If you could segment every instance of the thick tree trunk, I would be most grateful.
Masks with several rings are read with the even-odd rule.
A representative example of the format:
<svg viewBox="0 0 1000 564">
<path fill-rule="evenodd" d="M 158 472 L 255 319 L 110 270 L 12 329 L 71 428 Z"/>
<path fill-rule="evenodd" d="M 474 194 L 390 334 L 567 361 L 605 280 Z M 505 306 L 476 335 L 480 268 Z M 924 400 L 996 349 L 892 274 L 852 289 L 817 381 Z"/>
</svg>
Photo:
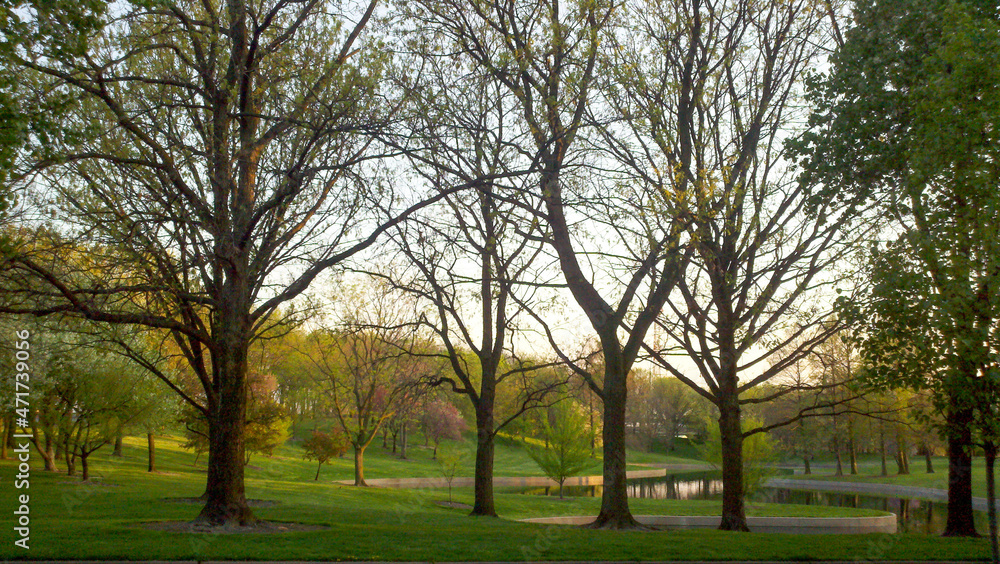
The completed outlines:
<svg viewBox="0 0 1000 564">
<path fill-rule="evenodd" d="M 984 448 L 985 456 L 987 491 L 987 509 L 992 560 L 993 564 L 1000 564 L 1000 546 L 998 546 L 998 530 L 996 506 L 995 473 L 995 463 L 997 452 L 997 447 L 995 443 L 991 441 L 987 441 Z"/>
<path fill-rule="evenodd" d="M 44 468 L 47 471 L 54 472 L 58 471 L 56 464 L 56 454 L 52 447 L 52 443 L 47 434 L 43 444 L 38 434 L 38 430 L 32 427 L 32 442 L 43 460 Z"/>
<path fill-rule="evenodd" d="M 84 452 L 80 457 L 81 465 L 82 476 L 81 477 L 82 481 L 88 481 L 90 476 L 89 471 L 89 453 Z"/>
<path fill-rule="evenodd" d="M 120 430 L 116 435 L 114 443 L 114 449 L 112 455 L 116 457 L 123 457 L 123 434 Z"/>
<path fill-rule="evenodd" d="M 978 537 L 973 518 L 971 478 L 972 461 L 971 450 L 972 438 L 971 434 L 972 414 L 970 409 L 951 409 L 947 415 L 949 468 L 947 517 L 944 535 L 948 537 L 957 536 Z"/>
<path fill-rule="evenodd" d="M 364 452 L 365 448 L 364 446 L 354 445 L 354 469 L 355 478 L 354 485 L 357 486 L 368 486 L 367 485 L 364 479 Z"/>
<path fill-rule="evenodd" d="M 153 433 L 147 433 L 148 461 L 148 472 L 155 472 L 155 437 Z"/>
<path fill-rule="evenodd" d="M 216 392 L 215 400 L 209 404 L 209 445 L 206 488 L 204 497 L 207 502 L 195 521 L 213 526 L 227 524 L 254 525 L 259 522 L 248 505 L 245 497 L 244 474 L 245 453 L 244 446 L 244 428 L 246 416 L 247 392 L 247 353 L 245 340 L 241 338 L 245 325 L 238 319 L 218 322 L 219 327 L 214 330 L 227 334 L 219 340 L 219 350 L 213 354 L 213 369 Z"/>
<path fill-rule="evenodd" d="M 493 415 L 493 394 L 481 393 L 476 410 L 477 443 L 474 484 L 474 505 L 470 515 L 481 516 L 497 517 L 494 500 L 493 484 L 495 443 L 493 429 L 494 424 Z"/>
<path fill-rule="evenodd" d="M 621 529 L 641 527 L 631 514 L 628 502 L 626 479 L 625 425 L 627 392 L 621 366 L 611 367 L 617 364 L 613 361 L 607 362 L 604 387 L 604 414 L 602 434 L 603 444 L 603 485 L 601 509 L 595 521 L 588 526 L 591 528 Z"/>
<path fill-rule="evenodd" d="M 719 529 L 730 531 L 749 531 L 746 520 L 744 501 L 744 480 L 742 447 L 743 439 L 740 417 L 740 409 L 734 388 L 730 394 L 724 392 L 723 403 L 720 407 L 719 423 L 722 453 L 722 467 L 723 499 L 722 516 Z"/>
<path fill-rule="evenodd" d="M 934 473 L 933 463 L 932 458 L 932 452 L 929 446 L 925 446 L 925 453 L 926 473 Z"/>
<path fill-rule="evenodd" d="M 810 461 L 808 457 L 803 457 L 804 467 L 804 474 L 809 475 L 811 475 L 811 468 Z"/>
</svg>

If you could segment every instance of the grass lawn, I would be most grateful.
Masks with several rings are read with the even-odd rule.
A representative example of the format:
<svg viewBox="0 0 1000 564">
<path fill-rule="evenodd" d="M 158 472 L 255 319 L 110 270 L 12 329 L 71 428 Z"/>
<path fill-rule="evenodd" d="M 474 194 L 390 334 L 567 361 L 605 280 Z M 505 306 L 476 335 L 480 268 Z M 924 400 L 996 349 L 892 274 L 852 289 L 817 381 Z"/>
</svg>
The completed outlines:
<svg viewBox="0 0 1000 564">
<path fill-rule="evenodd" d="M 845 463 L 845 474 L 841 476 L 834 476 L 834 469 L 826 468 L 813 468 L 813 475 L 798 474 L 791 476 L 780 476 L 784 478 L 809 479 L 818 480 L 852 482 L 866 482 L 943 489 L 947 489 L 948 479 L 948 462 L 946 457 L 934 457 L 932 461 L 935 472 L 931 474 L 925 473 L 925 462 L 923 457 L 912 457 L 910 461 L 910 475 L 900 475 L 895 473 L 896 465 L 891 459 L 888 464 L 889 476 L 881 476 L 881 467 L 878 461 L 867 460 L 859 466 L 859 475 L 848 474 L 849 468 Z M 986 498 L 986 476 L 984 460 L 980 457 L 973 460 L 972 488 L 974 496 Z M 1000 472 L 996 472 L 999 480 Z M 801 473 L 801 467 L 796 470 Z"/>
<path fill-rule="evenodd" d="M 422 438 L 415 436 L 410 439 L 406 460 L 401 459 L 389 449 L 382 448 L 379 436 L 365 452 L 365 479 L 385 478 L 442 477 L 439 464 L 433 458 L 433 446 L 424 447 Z M 248 476 L 255 475 L 290 481 L 312 480 L 316 473 L 316 464 L 303 460 L 303 450 L 297 445 L 290 443 L 278 448 L 273 456 L 252 455 Z M 544 474 L 516 440 L 500 436 L 497 440 L 495 450 L 495 476 L 543 476 Z M 628 470 L 648 470 L 647 464 L 704 464 L 703 461 L 655 453 L 638 452 L 629 450 L 628 454 L 629 460 Z M 354 480 L 353 456 L 350 451 L 340 458 L 323 465 L 321 472 L 321 480 Z M 467 433 L 458 448 L 465 452 L 457 476 L 474 476 L 474 434 Z M 191 465 L 195 455 L 179 450 L 179 462 Z M 133 439 L 135 444 L 145 453 L 145 443 L 140 439 Z M 601 473 L 599 462 L 595 462 L 592 474 L 597 475 Z M 296 431 L 296 436 L 306 436 L 308 430 L 302 429 Z M 199 462 L 203 470 L 207 459 L 204 455 Z"/>
<path fill-rule="evenodd" d="M 5 542 L 0 545 L 0 559 L 101 559 L 392 560 L 415 561 L 481 560 L 645 560 L 746 559 L 775 560 L 986 559 L 989 550 L 985 540 L 945 539 L 912 535 L 866 535 L 819 538 L 808 536 L 728 533 L 713 530 L 641 532 L 591 531 L 574 527 L 518 523 L 510 519 L 519 517 L 594 513 L 598 499 L 577 498 L 570 501 L 512 494 L 498 495 L 497 506 L 504 519 L 469 518 L 464 511 L 437 506 L 434 502 L 448 498 L 442 490 L 399 490 L 332 485 L 329 480 L 343 476 L 344 468 L 324 469 L 324 480 L 312 482 L 313 465 L 285 450 L 272 460 L 256 456 L 246 476 L 249 498 L 279 501 L 277 505 L 255 510 L 262 519 L 329 525 L 329 530 L 265 535 L 223 535 L 161 532 L 142 529 L 137 523 L 161 520 L 189 520 L 199 511 L 196 505 L 166 502 L 163 498 L 199 496 L 204 488 L 204 470 L 192 468 L 193 455 L 179 449 L 175 440 L 159 439 L 158 474 L 145 473 L 145 450 L 140 439 L 126 442 L 125 459 L 111 458 L 109 449 L 99 451 L 92 466 L 100 481 L 84 484 L 77 479 L 33 469 L 30 488 L 31 532 L 29 552 L 14 546 L 11 526 L 4 527 Z M 634 513 L 710 513 L 717 507 L 713 502 L 697 503 L 632 500 Z M 15 493 L 24 493 L 5 486 L 0 501 L 0 512 L 10 517 L 15 508 Z M 0 477 L 6 482 L 16 473 L 13 460 L 0 461 Z M 773 514 L 774 507 L 753 506 L 750 514 Z M 811 514 L 816 508 L 792 507 L 785 514 Z M 458 501 L 470 501 L 471 491 L 455 491 Z M 420 468 L 420 462 L 402 463 L 407 468 Z M 373 458 L 369 461 L 373 475 L 377 466 Z"/>
</svg>

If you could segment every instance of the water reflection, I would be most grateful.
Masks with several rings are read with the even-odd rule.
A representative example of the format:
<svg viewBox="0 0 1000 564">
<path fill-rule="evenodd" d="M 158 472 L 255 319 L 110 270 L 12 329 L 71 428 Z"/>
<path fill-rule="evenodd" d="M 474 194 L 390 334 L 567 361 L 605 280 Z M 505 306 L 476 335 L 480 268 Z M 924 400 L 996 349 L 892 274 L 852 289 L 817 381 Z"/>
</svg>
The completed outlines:
<svg viewBox="0 0 1000 564">
<path fill-rule="evenodd" d="M 748 502 L 759 502 L 831 506 L 874 509 L 896 513 L 901 532 L 923 534 L 940 534 L 944 529 L 946 517 L 946 504 L 924 500 L 845 493 L 822 492 L 776 488 L 764 488 L 755 494 Z M 722 500 L 722 484 L 719 472 L 693 472 L 668 475 L 664 477 L 631 479 L 627 483 L 628 495 L 633 498 L 697 500 Z M 602 486 L 566 486 L 563 496 L 577 496 L 600 497 L 603 492 Z M 558 488 L 539 487 L 535 488 L 502 488 L 498 491 L 538 495 L 558 495 Z M 986 530 L 986 515 L 982 512 L 975 512 L 977 526 L 982 530 Z"/>
</svg>

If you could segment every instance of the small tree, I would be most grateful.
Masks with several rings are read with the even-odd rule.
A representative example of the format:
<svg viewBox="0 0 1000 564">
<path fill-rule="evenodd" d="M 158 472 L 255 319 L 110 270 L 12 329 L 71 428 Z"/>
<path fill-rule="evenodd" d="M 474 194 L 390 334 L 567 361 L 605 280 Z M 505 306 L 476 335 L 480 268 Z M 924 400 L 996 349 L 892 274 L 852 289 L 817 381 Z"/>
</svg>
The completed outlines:
<svg viewBox="0 0 1000 564">
<path fill-rule="evenodd" d="M 441 473 L 445 478 L 448 484 L 449 498 L 449 503 L 452 503 L 452 485 L 454 478 L 464 462 L 465 457 L 465 453 L 457 447 L 443 448 L 439 457 L 437 457 Z"/>
<path fill-rule="evenodd" d="M 290 436 L 291 420 L 282 406 L 272 402 L 268 402 L 260 407 L 254 415 L 253 419 L 248 418 L 245 425 L 244 448 L 244 463 L 248 466 L 250 458 L 253 453 L 259 453 L 270 457 L 273 453 L 274 449 L 284 444 Z"/>
<path fill-rule="evenodd" d="M 563 499 L 563 484 L 568 477 L 576 476 L 595 462 L 591 459 L 590 434 L 579 432 L 587 426 L 587 418 L 572 401 L 563 401 L 551 406 L 549 413 L 549 421 L 543 421 L 543 436 L 546 442 L 546 448 L 538 448 L 527 444 L 527 452 L 547 476 L 559 483 L 559 498 Z"/>
<path fill-rule="evenodd" d="M 314 480 L 318 481 L 322 465 L 334 457 L 340 457 L 346 452 L 348 444 L 347 438 L 341 433 L 334 431 L 327 433 L 317 431 L 313 431 L 312 436 L 301 445 L 305 451 L 305 459 L 318 461 L 317 471 Z"/>
<path fill-rule="evenodd" d="M 424 413 L 421 417 L 421 423 L 426 435 L 434 444 L 433 458 L 437 460 L 438 450 L 441 440 L 446 439 L 456 441 L 461 439 L 461 434 L 467 427 L 465 420 L 457 408 L 449 402 L 442 400 L 434 400 L 427 405 Z"/>
</svg>

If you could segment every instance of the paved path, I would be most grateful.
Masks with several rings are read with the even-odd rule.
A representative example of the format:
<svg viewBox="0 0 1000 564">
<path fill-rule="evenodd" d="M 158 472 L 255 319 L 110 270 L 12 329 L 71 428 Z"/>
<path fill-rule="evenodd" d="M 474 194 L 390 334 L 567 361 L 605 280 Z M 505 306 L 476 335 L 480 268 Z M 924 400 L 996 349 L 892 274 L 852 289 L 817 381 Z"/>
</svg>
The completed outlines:
<svg viewBox="0 0 1000 564">
<path fill-rule="evenodd" d="M 813 480 L 778 478 L 772 478 L 767 485 L 773 487 L 804 490 L 827 491 L 849 493 L 858 493 L 907 498 L 914 498 L 935 501 L 947 502 L 948 498 L 947 490 L 942 489 L 867 482 L 839 482 L 820 480 Z M 986 511 L 988 504 L 985 498 L 973 497 L 973 508 L 978 511 Z M 1000 512 L 1000 501 L 997 506 Z"/>
</svg>

